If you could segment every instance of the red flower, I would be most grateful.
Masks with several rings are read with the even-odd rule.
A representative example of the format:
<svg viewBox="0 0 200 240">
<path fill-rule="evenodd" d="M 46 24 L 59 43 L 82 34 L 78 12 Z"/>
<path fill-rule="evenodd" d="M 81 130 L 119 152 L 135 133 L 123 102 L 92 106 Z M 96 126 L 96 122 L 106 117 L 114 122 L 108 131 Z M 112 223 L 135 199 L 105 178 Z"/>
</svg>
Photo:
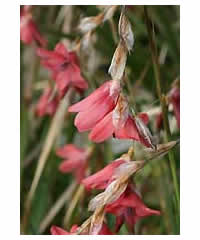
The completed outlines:
<svg viewBox="0 0 200 240">
<path fill-rule="evenodd" d="M 81 132 L 85 131 L 90 130 L 95 127 L 95 125 L 99 122 L 105 117 L 113 110 L 116 105 L 117 100 L 119 95 L 120 87 L 118 82 L 116 81 L 107 81 L 107 82 L 93 92 L 93 93 L 83 100 L 69 107 L 68 111 L 71 112 L 79 112 L 76 117 L 75 120 L 75 125 L 78 129 Z"/>
<path fill-rule="evenodd" d="M 115 179 L 112 179 L 112 177 L 115 171 L 121 164 L 126 162 L 126 160 L 120 158 L 112 162 L 104 168 L 96 173 L 88 177 L 83 180 L 82 181 L 82 182 L 87 190 L 96 189 L 104 189 Z"/>
<path fill-rule="evenodd" d="M 173 110 L 175 115 L 178 127 L 180 128 L 180 89 L 177 87 L 173 87 L 170 92 L 169 95 L 169 99 L 173 106 Z"/>
<path fill-rule="evenodd" d="M 73 225 L 70 231 L 71 232 L 68 232 L 61 228 L 56 226 L 52 226 L 50 230 L 51 234 L 54 235 L 74 235 L 78 228 L 78 225 Z M 97 234 L 100 235 L 110 235 L 114 234 L 110 231 L 105 223 L 103 223 L 102 227 L 99 233 Z M 85 234 L 80 234 L 83 235 Z"/>
<path fill-rule="evenodd" d="M 116 217 L 116 222 L 115 231 L 118 232 L 121 226 L 125 221 L 132 230 L 134 228 L 133 227 L 137 221 L 141 218 L 152 215 L 160 215 L 160 211 L 151 209 L 146 206 L 142 201 L 142 200 L 136 192 L 132 189 L 130 185 L 129 185 L 126 190 L 117 200 L 112 203 L 107 205 L 105 209 L 106 212 L 114 214 L 117 218 Z"/>
<path fill-rule="evenodd" d="M 54 51 L 51 51 L 40 48 L 37 49 L 37 54 L 41 59 L 41 63 L 52 72 L 53 78 L 56 82 L 57 87 L 61 95 L 63 95 L 63 91 L 66 92 L 70 85 L 74 87 L 78 90 L 80 91 L 84 90 L 88 88 L 88 84 L 87 83 L 81 75 L 81 73 L 79 63 L 77 56 L 75 52 L 68 52 L 63 43 L 58 43 L 55 48 Z"/>
<path fill-rule="evenodd" d="M 59 148 L 56 152 L 56 154 L 60 157 L 64 158 L 64 161 L 60 164 L 59 169 L 62 173 L 74 172 L 76 178 L 79 183 L 85 176 L 85 172 L 87 167 L 88 161 L 87 163 L 88 157 L 88 151 L 80 148 L 78 148 L 74 145 L 73 144 L 69 144 Z"/>
<path fill-rule="evenodd" d="M 113 235 L 113 234 L 109 229 L 105 223 L 103 223 L 102 227 L 98 235 Z"/>
<path fill-rule="evenodd" d="M 40 34 L 35 23 L 34 23 L 31 12 L 30 13 L 31 7 L 32 6 L 24 6 L 20 11 L 20 39 L 26 44 L 30 44 L 34 41 L 40 46 L 45 47 L 47 43 L 47 42 Z"/>
<path fill-rule="evenodd" d="M 59 100 L 57 96 L 53 96 L 52 98 L 52 89 L 50 88 L 48 88 L 44 90 L 44 92 L 40 98 L 37 104 L 36 109 L 36 114 L 41 117 L 47 114 L 48 115 L 53 115 L 56 111 L 58 104 Z"/>
<path fill-rule="evenodd" d="M 78 227 L 78 225 L 73 225 L 70 231 L 71 232 L 68 232 L 61 228 L 53 225 L 50 230 L 51 234 L 54 235 L 73 235 L 74 231 L 75 233 Z"/>
<path fill-rule="evenodd" d="M 89 137 L 91 141 L 97 142 L 101 142 L 107 139 L 113 135 L 117 138 L 133 139 L 134 140 L 139 141 L 148 147 L 152 147 L 149 143 L 141 133 L 140 128 L 136 123 L 136 119 L 131 117 L 129 113 L 128 103 L 122 94 L 120 94 L 120 86 L 118 81 L 113 80 L 105 83 L 85 99 L 73 105 L 69 108 L 69 112 L 78 112 L 78 113 L 75 119 L 75 125 L 80 132 L 91 130 Z M 148 120 L 147 114 L 143 113 L 139 115 L 144 125 L 147 124 Z"/>
</svg>

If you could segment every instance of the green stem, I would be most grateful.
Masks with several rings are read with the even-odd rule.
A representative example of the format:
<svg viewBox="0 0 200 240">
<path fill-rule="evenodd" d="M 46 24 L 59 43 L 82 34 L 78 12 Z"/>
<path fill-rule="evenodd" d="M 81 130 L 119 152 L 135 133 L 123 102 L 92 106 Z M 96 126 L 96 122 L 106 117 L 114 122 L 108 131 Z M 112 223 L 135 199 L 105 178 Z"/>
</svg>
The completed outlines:
<svg viewBox="0 0 200 240">
<path fill-rule="evenodd" d="M 154 34 L 151 28 L 151 21 L 148 15 L 147 7 L 145 6 L 144 5 L 144 10 L 145 20 L 147 28 L 149 38 L 151 53 L 152 60 L 156 83 L 157 92 L 160 102 L 162 109 L 163 117 L 164 121 L 165 135 L 165 140 L 166 142 L 170 141 L 171 137 L 171 134 L 169 124 L 167 108 L 165 96 L 162 93 L 161 87 L 160 72 L 158 58 L 155 41 Z M 176 172 L 176 168 L 174 154 L 171 150 L 168 154 L 170 165 L 171 172 L 173 180 L 175 195 L 176 193 L 176 197 L 178 212 L 179 210 L 179 200 L 180 202 L 179 195 L 179 189 L 177 177 Z"/>
</svg>

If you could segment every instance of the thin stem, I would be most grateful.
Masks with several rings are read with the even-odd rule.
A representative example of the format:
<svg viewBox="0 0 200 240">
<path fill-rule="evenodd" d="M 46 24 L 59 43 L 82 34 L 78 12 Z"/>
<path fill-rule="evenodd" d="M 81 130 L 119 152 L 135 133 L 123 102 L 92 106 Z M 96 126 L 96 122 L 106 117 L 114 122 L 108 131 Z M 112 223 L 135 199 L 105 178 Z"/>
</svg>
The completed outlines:
<svg viewBox="0 0 200 240">
<path fill-rule="evenodd" d="M 170 141 L 171 137 L 171 134 L 169 126 L 168 114 L 166 104 L 165 98 L 162 93 L 161 85 L 160 70 L 159 65 L 158 58 L 155 41 L 155 36 L 153 33 L 151 26 L 151 21 L 148 15 L 147 7 L 145 6 L 144 5 L 144 10 L 145 20 L 147 28 L 149 38 L 151 53 L 156 83 L 157 93 L 160 100 L 160 104 L 161 104 L 164 122 L 165 134 L 165 140 L 166 142 Z M 178 209 L 179 211 L 179 190 L 177 177 L 176 172 L 176 168 L 174 154 L 171 150 L 168 154 L 170 165 L 171 172 L 173 180 L 174 187 Z"/>
<path fill-rule="evenodd" d="M 44 232 L 51 222 L 56 215 L 64 205 L 69 199 L 73 193 L 78 183 L 74 182 L 69 186 L 68 186 L 64 192 L 61 195 L 55 203 L 51 208 L 44 219 L 43 220 L 40 225 L 39 231 L 41 235 Z"/>
<path fill-rule="evenodd" d="M 68 206 L 66 214 L 64 218 L 63 224 L 64 228 L 67 228 L 72 215 L 75 208 L 77 204 L 84 192 L 84 186 L 82 185 L 80 185 L 76 191 L 75 194 L 72 199 L 69 206 Z"/>
<path fill-rule="evenodd" d="M 23 222 L 24 232 L 25 232 L 27 224 L 28 224 L 28 220 L 31 208 L 33 198 L 37 187 L 44 168 L 47 160 L 52 148 L 54 142 L 56 138 L 59 134 L 62 128 L 63 123 L 67 108 L 69 106 L 71 97 L 74 90 L 70 89 L 69 90 L 61 101 L 57 111 L 52 121 L 45 141 L 44 146 L 40 155 L 35 173 L 30 190 L 27 196 L 27 198 L 25 204 L 24 214 L 22 222 Z"/>
</svg>

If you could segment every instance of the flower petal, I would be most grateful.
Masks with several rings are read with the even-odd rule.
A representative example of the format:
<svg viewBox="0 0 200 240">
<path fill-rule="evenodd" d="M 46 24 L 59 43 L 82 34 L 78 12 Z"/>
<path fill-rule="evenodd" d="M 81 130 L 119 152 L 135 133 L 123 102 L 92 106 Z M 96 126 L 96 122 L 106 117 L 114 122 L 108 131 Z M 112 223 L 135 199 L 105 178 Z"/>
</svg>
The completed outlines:
<svg viewBox="0 0 200 240">
<path fill-rule="evenodd" d="M 104 189 L 108 186 L 107 185 L 113 174 L 115 169 L 121 164 L 125 162 L 125 160 L 121 159 L 119 159 L 114 161 L 101 170 L 94 174 L 88 177 L 82 181 L 86 189 L 90 190 L 91 189 Z"/>
<path fill-rule="evenodd" d="M 71 144 L 67 144 L 62 147 L 58 149 L 57 148 L 56 155 L 63 158 L 76 159 L 81 158 L 83 155 L 85 151 L 85 150 L 81 148 L 77 148 L 75 145 Z"/>
<path fill-rule="evenodd" d="M 115 134 L 116 138 L 125 139 L 133 139 L 137 141 L 139 141 L 140 140 L 136 126 L 132 118 L 129 116 L 126 122 L 124 127 L 120 129 L 116 129 L 115 132 Z"/>
<path fill-rule="evenodd" d="M 93 128 L 97 123 L 103 119 L 106 114 L 114 108 L 114 104 L 112 98 L 109 96 L 105 97 L 107 98 L 101 98 L 88 109 L 87 111 L 81 112 L 78 113 L 75 119 L 75 125 L 78 129 L 81 132 L 89 130 Z"/>
<path fill-rule="evenodd" d="M 97 143 L 101 142 L 112 136 L 112 135 L 114 131 L 114 127 L 112 123 L 112 112 L 110 112 L 94 127 L 89 135 L 89 139 Z"/>
<path fill-rule="evenodd" d="M 69 57 L 69 51 L 68 53 L 67 49 L 63 43 L 58 43 L 58 45 L 57 43 L 54 51 L 57 52 L 57 53 L 62 55 L 66 57 Z"/>
<path fill-rule="evenodd" d="M 61 228 L 53 225 L 50 230 L 51 234 L 54 235 L 69 235 L 71 234 Z"/>
<path fill-rule="evenodd" d="M 91 94 L 86 98 L 79 102 L 69 107 L 68 111 L 70 112 L 74 112 L 85 111 L 89 108 L 97 101 L 101 98 L 106 97 L 109 93 L 109 92 L 111 81 L 106 81 L 102 86 L 97 89 Z"/>
<path fill-rule="evenodd" d="M 70 172 L 75 169 L 79 167 L 80 167 L 82 161 L 81 160 L 69 159 L 71 160 L 66 160 L 61 163 L 59 167 L 59 169 L 62 173 L 66 173 Z"/>
</svg>

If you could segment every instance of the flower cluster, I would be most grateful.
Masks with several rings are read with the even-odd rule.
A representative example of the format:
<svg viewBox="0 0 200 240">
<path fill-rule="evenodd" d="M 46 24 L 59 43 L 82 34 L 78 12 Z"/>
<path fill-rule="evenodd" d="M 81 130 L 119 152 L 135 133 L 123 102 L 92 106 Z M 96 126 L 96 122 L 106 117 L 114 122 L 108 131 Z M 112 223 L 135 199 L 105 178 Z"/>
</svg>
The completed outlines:
<svg viewBox="0 0 200 240">
<path fill-rule="evenodd" d="M 108 81 L 101 86 L 85 99 L 71 106 L 68 110 L 70 112 L 79 112 L 75 119 L 75 125 L 80 132 L 91 130 L 89 137 L 92 141 L 99 143 L 107 139 L 112 136 L 122 139 L 132 139 L 140 142 L 147 147 L 153 148 L 155 147 L 150 132 L 146 126 L 148 122 L 148 116 L 144 113 L 138 114 L 138 116 L 133 117 L 130 112 L 128 103 L 126 98 L 122 92 L 121 82 L 123 78 L 128 52 L 130 52 L 133 46 L 134 38 L 130 23 L 127 18 L 123 9 L 120 17 L 119 24 L 119 32 L 120 40 L 113 57 L 109 71 L 113 80 Z M 90 113 L 90 118 L 85 121 L 88 115 Z"/>
</svg>

